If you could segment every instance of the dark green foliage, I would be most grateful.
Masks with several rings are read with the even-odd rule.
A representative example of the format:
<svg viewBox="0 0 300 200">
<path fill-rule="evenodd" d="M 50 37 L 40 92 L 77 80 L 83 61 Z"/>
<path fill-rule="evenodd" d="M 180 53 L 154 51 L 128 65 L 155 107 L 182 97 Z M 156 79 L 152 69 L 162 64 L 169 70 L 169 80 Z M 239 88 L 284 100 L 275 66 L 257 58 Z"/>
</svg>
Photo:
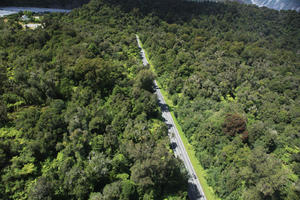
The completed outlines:
<svg viewBox="0 0 300 200">
<path fill-rule="evenodd" d="M 0 199 L 110 199 L 137 200 L 147 196 L 163 199 L 171 196 L 187 198 L 187 177 L 181 162 L 175 158 L 169 147 L 166 126 L 159 117 L 159 110 L 153 90 L 153 74 L 144 68 L 140 59 L 134 32 L 130 25 L 133 21 L 129 22 L 131 15 L 120 8 L 95 0 L 89 4 L 68 14 L 47 14 L 42 17 L 46 27 L 33 30 L 23 30 L 16 23 L 17 16 L 12 16 L 7 23 L 1 24 L 0 29 L 0 174 Z M 151 180 L 151 184 L 144 184 L 144 180 Z"/>
<path fill-rule="evenodd" d="M 51 7 L 58 8 L 56 7 L 65 8 L 71 8 L 78 7 L 84 4 L 89 2 L 91 0 L 42 0 L 44 1 L 38 0 L 3 0 L 2 2 L 1 0 L 0 6 L 13 6 L 30 7 L 34 7 L 32 6 L 39 7 Z"/>
<path fill-rule="evenodd" d="M 7 112 L 6 105 L 0 101 L 0 127 L 4 124 L 6 124 L 4 123 L 8 120 L 7 116 Z"/>
<path fill-rule="evenodd" d="M 158 79 L 176 105 L 175 112 L 186 135 L 195 148 L 197 157 L 208 172 L 208 182 L 222 199 L 299 199 L 299 191 L 296 186 L 299 178 L 298 163 L 295 159 L 300 147 L 298 115 L 299 87 L 299 55 L 300 14 L 294 11 L 278 11 L 233 3 L 215 3 L 211 2 L 195 3 L 168 0 L 162 1 L 139 1 L 140 3 L 128 0 L 123 3 L 116 1 L 129 11 L 132 4 L 140 9 L 141 26 L 139 35 L 158 75 Z"/>
<path fill-rule="evenodd" d="M 37 178 L 36 181 L 32 187 L 29 193 L 28 198 L 34 200 L 48 200 L 53 199 L 54 195 L 53 194 L 54 192 L 53 187 L 49 181 L 45 178 L 43 177 L 39 177 L 41 178 Z"/>
<path fill-rule="evenodd" d="M 150 92 L 153 92 L 153 85 L 154 77 L 153 73 L 149 70 L 142 70 L 137 74 L 136 81 L 136 86 L 142 89 L 146 90 Z"/>
<path fill-rule="evenodd" d="M 163 199 L 169 196 L 185 199 L 187 178 L 184 168 L 169 149 L 166 125 L 159 118 L 159 111 L 153 89 L 154 76 L 147 67 L 142 66 L 135 36 L 138 32 L 161 83 L 172 97 L 175 113 L 186 135 L 195 148 L 197 157 L 207 171 L 207 180 L 219 197 L 226 200 L 243 199 L 255 200 L 264 199 L 299 199 L 300 191 L 299 133 L 300 129 L 299 94 L 299 52 L 300 14 L 294 11 L 277 11 L 234 3 L 188 2 L 173 0 L 93 0 L 82 8 L 74 10 L 67 15 L 59 14 L 44 15 L 44 29 L 25 30 L 16 22 L 18 15 L 8 17 L 7 23 L 0 21 L 0 167 L 1 171 L 0 198 L 6 199 Z"/>
</svg>

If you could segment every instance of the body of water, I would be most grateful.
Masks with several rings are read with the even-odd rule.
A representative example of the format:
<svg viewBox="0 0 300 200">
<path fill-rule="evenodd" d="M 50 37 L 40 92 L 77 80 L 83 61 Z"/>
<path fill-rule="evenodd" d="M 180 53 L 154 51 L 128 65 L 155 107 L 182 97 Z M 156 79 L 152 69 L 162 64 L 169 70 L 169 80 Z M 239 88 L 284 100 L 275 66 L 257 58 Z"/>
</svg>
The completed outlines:
<svg viewBox="0 0 300 200">
<path fill-rule="evenodd" d="M 64 13 L 69 12 L 72 10 L 63 9 L 45 8 L 27 7 L 0 7 L 0 17 L 17 13 L 21 11 L 29 11 L 38 13 L 49 12 L 62 12 Z"/>
</svg>

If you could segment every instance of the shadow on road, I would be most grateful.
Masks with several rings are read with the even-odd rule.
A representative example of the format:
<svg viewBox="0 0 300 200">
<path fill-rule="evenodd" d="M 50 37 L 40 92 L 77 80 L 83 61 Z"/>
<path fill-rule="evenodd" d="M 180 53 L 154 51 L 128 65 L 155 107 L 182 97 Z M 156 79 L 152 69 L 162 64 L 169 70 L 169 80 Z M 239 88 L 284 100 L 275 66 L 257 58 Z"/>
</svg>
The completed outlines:
<svg viewBox="0 0 300 200">
<path fill-rule="evenodd" d="M 194 195 L 190 197 L 191 200 L 198 199 L 200 199 L 202 196 L 199 191 L 197 187 L 194 183 L 189 182 L 188 184 L 189 196 L 190 194 Z"/>
<path fill-rule="evenodd" d="M 170 129 L 173 127 L 173 124 L 170 124 L 166 123 L 166 124 L 169 130 Z"/>
<path fill-rule="evenodd" d="M 177 145 L 175 142 L 171 142 L 173 143 L 170 143 L 170 147 L 172 150 L 176 149 Z"/>
<path fill-rule="evenodd" d="M 169 112 L 169 108 L 167 104 L 163 104 L 159 102 L 158 104 L 161 108 L 162 112 Z"/>
</svg>

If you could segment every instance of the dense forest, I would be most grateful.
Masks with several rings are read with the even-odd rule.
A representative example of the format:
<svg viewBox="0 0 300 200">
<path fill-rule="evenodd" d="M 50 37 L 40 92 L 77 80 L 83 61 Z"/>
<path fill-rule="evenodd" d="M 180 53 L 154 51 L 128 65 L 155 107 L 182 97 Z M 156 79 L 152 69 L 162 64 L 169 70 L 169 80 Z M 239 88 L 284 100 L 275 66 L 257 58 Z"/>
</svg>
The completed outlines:
<svg viewBox="0 0 300 200">
<path fill-rule="evenodd" d="M 186 135 L 196 151 L 196 156 L 207 172 L 207 180 L 220 198 L 225 200 L 300 199 L 300 99 L 299 95 L 300 75 L 300 14 L 295 11 L 279 11 L 236 3 L 190 2 L 174 0 L 93 0 L 90 3 L 67 14 L 48 14 L 43 17 L 43 26 L 35 30 L 24 30 L 17 22 L 21 14 L 9 16 L 6 21 L 0 20 L 0 199 L 185 199 L 187 195 L 187 175 L 182 163 L 174 157 L 167 136 L 167 127 L 162 120 L 152 87 L 152 82 L 155 76 L 168 93 L 174 105 L 173 109 Z M 155 74 L 142 65 L 134 33 L 139 34 L 155 70 Z"/>
<path fill-rule="evenodd" d="M 79 10 L 75 10 L 69 14 L 50 14 L 43 17 L 44 28 L 33 30 L 24 30 L 17 22 L 21 14 L 9 16 L 6 21 L 0 19 L 0 103 L 0 173 L 1 177 L 0 188 L 0 199 L 105 199 L 109 200 L 116 199 L 185 199 L 187 194 L 187 174 L 182 163 L 172 155 L 167 134 L 167 127 L 161 118 L 152 89 L 153 74 L 142 64 L 135 37 L 135 31 L 130 25 L 130 16 L 116 8 L 107 6 L 101 1 L 95 1 Z"/>
<path fill-rule="evenodd" d="M 69 8 L 67 9 L 78 7 L 89 2 L 91 0 L 1 0 L 0 5 L 1 6 L 12 6 L 31 7 L 42 7 L 61 8 Z"/>
<path fill-rule="evenodd" d="M 140 37 L 146 49 L 158 75 L 158 79 L 168 92 L 175 106 L 174 110 L 186 135 L 195 148 L 197 157 L 208 173 L 207 180 L 221 199 L 300 199 L 300 134 L 300 99 L 299 95 L 300 75 L 299 69 L 300 65 L 300 14 L 294 11 L 287 12 L 231 3 L 225 4 L 205 3 L 197 4 L 187 4 L 179 2 L 171 7 L 165 6 L 170 4 L 157 2 L 157 5 L 149 4 L 144 6 L 158 14 L 145 16 L 141 23 Z"/>
</svg>

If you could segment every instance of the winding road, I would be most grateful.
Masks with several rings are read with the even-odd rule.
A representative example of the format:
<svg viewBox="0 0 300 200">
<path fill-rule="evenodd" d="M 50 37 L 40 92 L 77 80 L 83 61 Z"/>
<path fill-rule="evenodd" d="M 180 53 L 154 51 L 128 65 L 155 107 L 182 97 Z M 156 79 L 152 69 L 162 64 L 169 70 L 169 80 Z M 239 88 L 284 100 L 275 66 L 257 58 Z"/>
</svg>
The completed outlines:
<svg viewBox="0 0 300 200">
<path fill-rule="evenodd" d="M 180 158 L 183 162 L 190 176 L 190 177 L 188 181 L 188 193 L 190 200 L 206 200 L 206 198 L 201 185 L 190 160 L 180 136 L 178 131 L 175 125 L 174 121 L 162 94 L 159 87 L 158 86 L 156 81 L 154 81 L 155 87 L 155 92 L 157 96 L 158 100 L 158 103 L 161 108 L 162 112 L 162 115 L 168 127 L 169 134 L 168 134 L 170 139 L 171 145 L 172 148 L 176 157 Z M 143 60 L 143 64 L 145 65 L 149 64 L 146 58 L 145 52 L 142 46 L 139 38 L 137 34 L 136 36 L 139 48 L 141 49 L 141 55 Z"/>
</svg>

